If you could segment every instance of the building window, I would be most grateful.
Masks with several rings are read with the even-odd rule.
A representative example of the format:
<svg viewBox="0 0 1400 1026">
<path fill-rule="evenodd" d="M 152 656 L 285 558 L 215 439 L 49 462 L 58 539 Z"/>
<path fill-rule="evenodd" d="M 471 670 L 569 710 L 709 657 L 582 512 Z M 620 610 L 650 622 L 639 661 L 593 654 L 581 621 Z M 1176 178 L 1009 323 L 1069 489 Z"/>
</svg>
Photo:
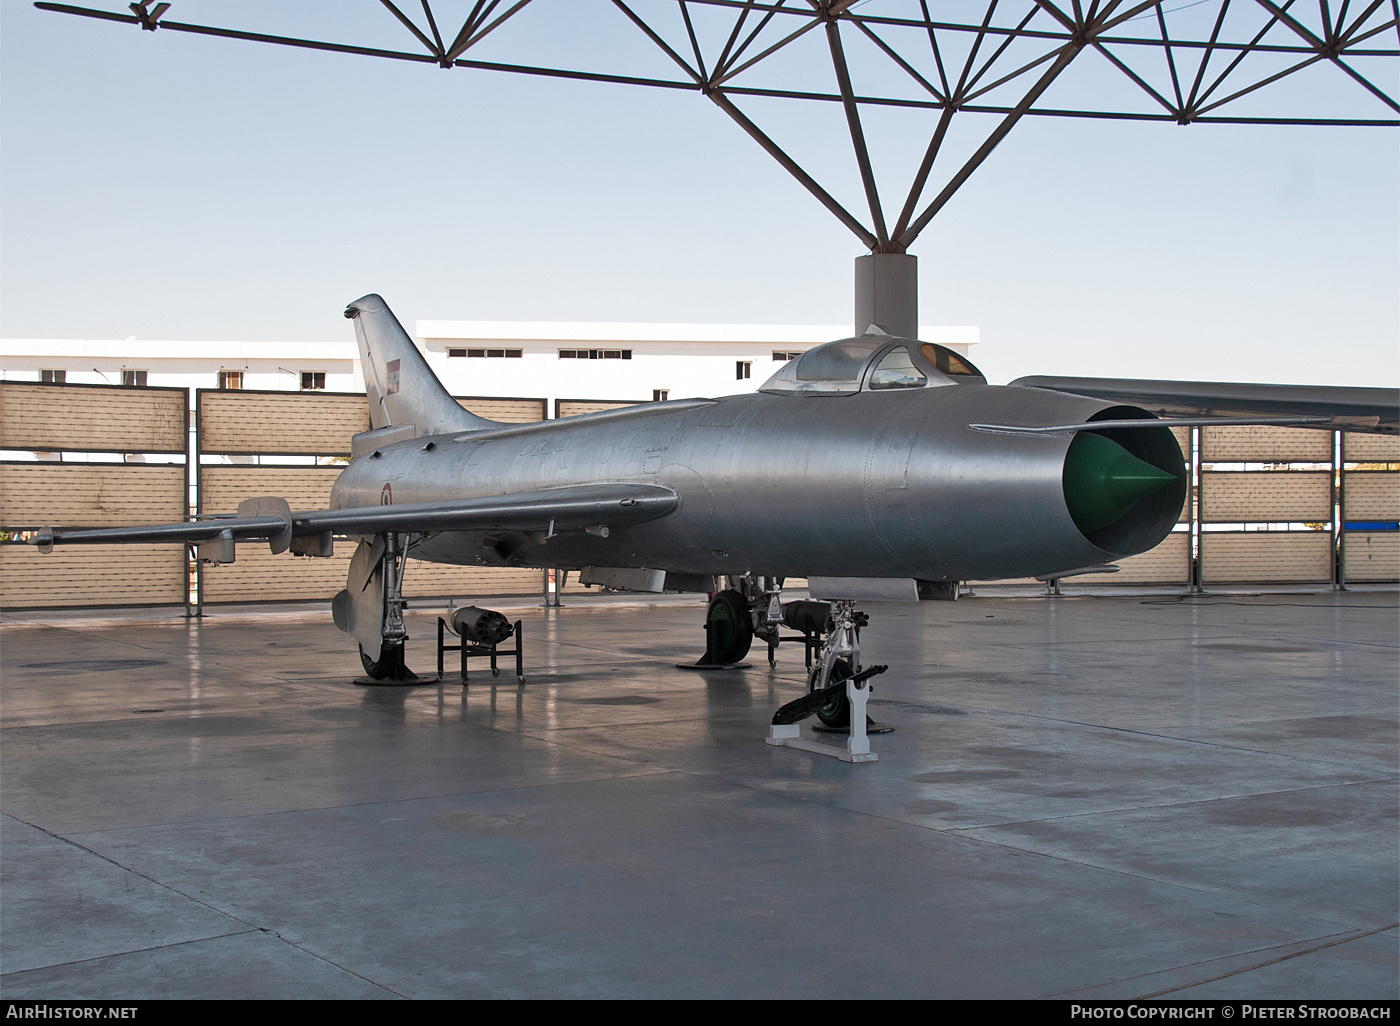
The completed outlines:
<svg viewBox="0 0 1400 1026">
<path fill-rule="evenodd" d="M 144 370 L 122 370 L 122 383 L 125 386 L 138 387 L 145 387 L 148 382 L 148 372 Z"/>
<path fill-rule="evenodd" d="M 632 360 L 632 351 L 628 349 L 620 350 L 576 349 L 559 349 L 559 359 L 615 359 Z"/>
<path fill-rule="evenodd" d="M 802 351 L 772 351 L 772 358 L 774 362 L 783 362 L 792 360 L 802 355 Z"/>
<path fill-rule="evenodd" d="M 49 383 L 62 384 L 66 382 L 66 370 L 62 369 L 42 369 L 40 372 L 40 381 L 44 383 Z"/>
<path fill-rule="evenodd" d="M 448 349 L 448 357 L 487 358 L 521 358 L 523 354 L 523 349 L 505 349 L 470 348 L 466 349 Z"/>
<path fill-rule="evenodd" d="M 663 402 L 668 400 L 669 390 L 663 389 L 653 390 L 653 402 Z"/>
<path fill-rule="evenodd" d="M 218 374 L 218 388 L 223 389 L 243 389 L 243 373 L 232 371 L 220 371 Z"/>
<path fill-rule="evenodd" d="M 751 362 L 747 361 L 736 361 L 736 379 L 741 380 L 751 378 Z"/>
<path fill-rule="evenodd" d="M 325 372 L 307 371 L 303 371 L 300 375 L 300 386 L 301 390 L 324 390 L 326 387 L 325 376 Z"/>
</svg>

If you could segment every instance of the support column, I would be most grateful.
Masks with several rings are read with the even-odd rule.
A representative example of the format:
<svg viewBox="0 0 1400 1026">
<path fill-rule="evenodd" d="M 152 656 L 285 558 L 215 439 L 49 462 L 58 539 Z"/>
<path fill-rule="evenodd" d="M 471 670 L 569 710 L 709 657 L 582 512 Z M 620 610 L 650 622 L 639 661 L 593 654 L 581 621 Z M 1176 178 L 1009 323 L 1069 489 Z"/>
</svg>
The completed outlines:
<svg viewBox="0 0 1400 1026">
<path fill-rule="evenodd" d="M 896 337 L 916 338 L 918 331 L 918 308 L 917 258 L 911 254 L 873 253 L 855 259 L 855 335 L 863 334 L 871 324 L 877 324 Z"/>
</svg>

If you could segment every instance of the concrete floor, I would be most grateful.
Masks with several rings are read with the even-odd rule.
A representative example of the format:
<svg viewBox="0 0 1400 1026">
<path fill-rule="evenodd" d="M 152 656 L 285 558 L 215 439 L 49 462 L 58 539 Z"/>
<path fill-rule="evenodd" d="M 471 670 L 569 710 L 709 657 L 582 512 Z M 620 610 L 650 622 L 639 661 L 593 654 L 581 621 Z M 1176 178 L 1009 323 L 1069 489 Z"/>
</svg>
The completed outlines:
<svg viewBox="0 0 1400 1026">
<path fill-rule="evenodd" d="M 854 766 L 761 743 L 773 709 L 804 691 L 800 647 L 785 648 L 776 674 L 758 657 L 752 669 L 704 676 L 672 668 L 704 647 L 696 602 L 524 608 L 530 685 L 482 676 L 472 687 L 356 688 L 357 658 L 323 612 L 217 616 L 195 627 L 172 619 L 5 618 L 3 642 L 0 989 L 7 998 L 299 997 L 1226 997 L 1397 998 L 1400 855 L 1397 785 L 1400 649 L 1395 592 L 1248 597 L 994 598 L 871 607 L 865 658 L 894 667 L 877 681 L 871 712 L 899 729 L 874 741 L 880 763 Z M 417 612 L 410 664 L 430 669 L 432 616 Z"/>
</svg>

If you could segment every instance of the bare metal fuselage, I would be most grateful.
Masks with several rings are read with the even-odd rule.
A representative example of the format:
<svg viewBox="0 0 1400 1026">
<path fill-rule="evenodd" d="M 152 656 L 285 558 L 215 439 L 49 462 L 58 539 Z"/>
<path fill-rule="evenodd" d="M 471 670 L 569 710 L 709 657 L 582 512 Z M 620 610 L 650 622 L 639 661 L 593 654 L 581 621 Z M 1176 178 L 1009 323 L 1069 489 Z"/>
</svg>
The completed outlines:
<svg viewBox="0 0 1400 1026">
<path fill-rule="evenodd" d="M 664 486 L 680 497 L 677 512 L 656 521 L 599 532 L 571 531 L 545 539 L 538 533 L 440 531 L 415 543 L 411 554 L 423 560 L 468 565 L 645 567 L 676 572 L 956 580 L 1019 577 L 1093 565 L 1151 548 L 1169 531 L 1180 510 L 1185 484 L 1143 502 L 1129 526 L 1092 541 L 1079 531 L 1065 505 L 1061 477 L 1070 434 L 1029 436 L 970 430 L 969 423 L 1067 423 L 1126 409 L 1103 401 L 1038 389 L 962 383 L 944 387 L 814 396 L 750 394 L 705 403 L 644 406 L 629 415 L 570 418 L 531 426 L 415 438 L 355 459 L 335 484 L 332 508 L 503 495 L 576 484 L 630 482 Z M 1168 429 L 1128 432 L 1138 444 L 1149 436 L 1180 473 L 1180 454 Z"/>
</svg>

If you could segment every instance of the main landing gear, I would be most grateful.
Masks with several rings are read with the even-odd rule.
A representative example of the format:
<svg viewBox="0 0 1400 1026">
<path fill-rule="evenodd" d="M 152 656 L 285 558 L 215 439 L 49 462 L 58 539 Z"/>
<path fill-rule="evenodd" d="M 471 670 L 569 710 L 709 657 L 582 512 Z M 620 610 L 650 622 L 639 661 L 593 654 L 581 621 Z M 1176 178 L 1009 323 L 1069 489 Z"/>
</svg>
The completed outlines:
<svg viewBox="0 0 1400 1026">
<path fill-rule="evenodd" d="M 377 684 L 402 683 L 411 683 L 419 680 L 418 675 L 405 665 L 405 646 L 403 642 L 393 645 L 386 643 L 382 645 L 377 659 L 372 659 L 365 651 L 363 646 L 359 646 L 359 654 L 367 679 L 356 683 Z"/>
<path fill-rule="evenodd" d="M 449 623 L 439 617 L 437 677 L 421 679 L 405 663 L 405 644 L 408 638 L 403 612 L 408 604 L 402 593 L 405 565 L 411 541 L 407 536 L 386 533 L 361 541 L 350 563 L 346 589 L 337 595 L 331 606 L 337 627 L 356 638 L 365 675 L 354 683 L 373 686 L 405 686 L 440 682 L 443 678 L 443 652 L 460 650 L 461 682 L 466 687 L 468 657 L 489 657 L 493 676 L 499 676 L 498 656 L 515 655 L 517 681 L 525 684 L 520 620 L 513 625 L 499 612 L 472 606 L 457 608 Z M 462 638 L 459 646 L 445 645 L 446 630 Z M 509 650 L 498 647 L 512 636 L 517 640 L 514 648 Z"/>
<path fill-rule="evenodd" d="M 748 668 L 742 661 L 749 653 L 755 638 L 768 643 L 770 668 L 776 664 L 775 655 L 784 614 L 781 599 L 782 578 L 750 575 L 721 577 L 722 590 L 713 594 L 705 614 L 706 652 L 695 664 L 677 664 L 677 668 L 704 670 Z"/>
<path fill-rule="evenodd" d="M 332 613 L 336 626 L 356 639 L 366 676 L 356 679 L 356 683 L 368 685 L 403 685 L 417 683 L 418 677 L 405 665 L 404 644 L 408 637 L 402 613 L 407 604 L 403 596 L 403 583 L 410 537 L 391 532 L 361 539 L 350 562 L 346 587 L 332 600 Z"/>
<path fill-rule="evenodd" d="M 716 593 L 708 605 L 705 618 L 706 652 L 695 664 L 677 663 L 677 668 L 700 670 L 747 668 L 750 664 L 741 662 L 749 652 L 755 633 L 754 624 L 749 602 L 741 591 L 727 589 Z"/>
<path fill-rule="evenodd" d="M 377 657 L 372 657 L 361 642 L 358 652 L 367 676 L 356 683 L 376 685 L 412 684 L 419 681 L 418 675 L 408 668 L 405 661 L 405 643 L 409 639 L 402 612 L 407 604 L 402 592 L 408 545 L 401 535 L 390 533 L 376 537 L 373 548 L 378 549 L 382 538 L 383 551 L 377 567 L 367 587 L 373 590 L 376 576 L 383 595 L 381 640 Z"/>
</svg>

